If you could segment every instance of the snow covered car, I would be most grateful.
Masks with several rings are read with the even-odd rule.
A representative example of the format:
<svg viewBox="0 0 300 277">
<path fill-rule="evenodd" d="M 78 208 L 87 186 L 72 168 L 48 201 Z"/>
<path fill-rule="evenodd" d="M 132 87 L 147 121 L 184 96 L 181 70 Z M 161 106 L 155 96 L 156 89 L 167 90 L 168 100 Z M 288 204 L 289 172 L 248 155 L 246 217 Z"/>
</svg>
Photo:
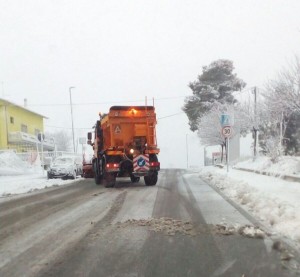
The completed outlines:
<svg viewBox="0 0 300 277">
<path fill-rule="evenodd" d="M 57 178 L 61 178 L 65 179 L 69 178 L 76 179 L 77 176 L 81 176 L 82 174 L 82 164 L 81 160 L 77 157 L 67 156 L 68 157 L 60 156 L 62 157 L 57 157 L 51 165 L 48 171 L 47 170 L 47 175 L 48 179 Z"/>
</svg>

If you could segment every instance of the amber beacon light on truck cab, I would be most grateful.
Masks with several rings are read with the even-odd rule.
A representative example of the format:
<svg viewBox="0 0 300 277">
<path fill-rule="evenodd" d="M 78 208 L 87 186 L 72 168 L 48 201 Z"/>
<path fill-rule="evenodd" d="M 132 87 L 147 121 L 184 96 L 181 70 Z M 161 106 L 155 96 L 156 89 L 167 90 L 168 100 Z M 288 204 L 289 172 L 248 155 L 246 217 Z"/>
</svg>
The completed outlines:
<svg viewBox="0 0 300 277">
<path fill-rule="evenodd" d="M 103 184 L 107 187 L 114 187 L 117 177 L 130 177 L 132 182 L 138 182 L 143 175 L 146 186 L 156 185 L 158 178 L 158 172 L 160 169 L 160 164 L 157 157 L 159 150 L 157 147 L 156 134 L 156 116 L 154 106 L 149 106 L 112 106 L 107 115 L 100 115 L 100 119 L 96 122 L 94 135 L 88 132 L 88 144 L 92 145 L 94 152 L 94 156 L 92 161 L 95 180 L 96 184 Z"/>
</svg>

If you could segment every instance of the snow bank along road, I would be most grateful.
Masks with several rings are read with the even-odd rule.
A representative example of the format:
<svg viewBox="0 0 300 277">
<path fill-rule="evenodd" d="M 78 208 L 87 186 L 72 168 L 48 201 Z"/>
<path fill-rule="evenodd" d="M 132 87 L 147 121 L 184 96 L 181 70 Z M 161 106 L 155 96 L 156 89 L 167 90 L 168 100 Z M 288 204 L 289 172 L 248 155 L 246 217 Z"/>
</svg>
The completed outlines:
<svg viewBox="0 0 300 277">
<path fill-rule="evenodd" d="M 158 184 L 153 187 L 146 187 L 142 181 L 134 185 L 126 179 L 117 180 L 117 188 L 107 189 L 95 185 L 93 179 L 84 179 L 78 182 L 61 187 L 53 188 L 25 196 L 0 199 L 0 276 L 215 276 L 292 276 L 297 274 L 297 262 L 288 249 L 278 242 L 273 242 L 266 233 L 254 226 L 251 222 L 207 184 L 199 179 L 198 175 L 181 170 L 161 170 Z"/>
</svg>

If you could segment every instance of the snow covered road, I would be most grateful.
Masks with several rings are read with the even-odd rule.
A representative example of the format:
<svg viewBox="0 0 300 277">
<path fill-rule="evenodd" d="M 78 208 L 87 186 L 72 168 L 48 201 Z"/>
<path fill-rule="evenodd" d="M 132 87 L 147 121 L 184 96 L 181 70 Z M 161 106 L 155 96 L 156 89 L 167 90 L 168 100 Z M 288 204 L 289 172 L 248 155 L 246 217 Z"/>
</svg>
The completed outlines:
<svg viewBox="0 0 300 277">
<path fill-rule="evenodd" d="M 293 258 L 283 259 L 282 255 L 288 252 L 274 250 L 267 234 L 254 226 L 249 218 L 245 218 L 240 211 L 225 200 L 213 189 L 196 175 L 182 170 L 171 169 L 160 171 L 158 184 L 154 187 L 146 187 L 142 181 L 134 185 L 126 179 L 118 180 L 116 188 L 108 189 L 95 185 L 92 179 L 79 179 L 75 182 L 64 186 L 47 189 L 20 197 L 8 197 L 0 199 L 0 276 L 240 276 L 292 276 L 295 272 L 291 270 L 295 262 Z"/>
</svg>

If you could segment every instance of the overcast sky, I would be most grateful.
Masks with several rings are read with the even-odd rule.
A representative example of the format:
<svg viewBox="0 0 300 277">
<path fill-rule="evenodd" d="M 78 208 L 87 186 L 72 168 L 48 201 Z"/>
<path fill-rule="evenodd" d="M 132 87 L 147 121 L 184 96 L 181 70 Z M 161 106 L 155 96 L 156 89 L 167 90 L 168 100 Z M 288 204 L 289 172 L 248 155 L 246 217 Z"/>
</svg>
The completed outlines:
<svg viewBox="0 0 300 277">
<path fill-rule="evenodd" d="M 22 105 L 24 97 L 28 99 L 28 107 L 50 118 L 45 121 L 46 131 L 54 131 L 64 127 L 71 131 L 71 117 L 69 101 L 69 87 L 73 86 L 72 95 L 74 106 L 74 122 L 77 137 L 84 136 L 97 119 L 98 112 L 107 112 L 110 106 L 117 104 L 127 105 L 143 104 L 146 95 L 150 104 L 154 97 L 158 119 L 158 142 L 161 149 L 160 159 L 164 166 L 186 167 L 186 138 L 188 138 L 189 165 L 199 165 L 202 161 L 202 154 L 200 145 L 195 134 L 189 131 L 187 117 L 183 114 L 167 117 L 181 112 L 184 97 L 191 94 L 188 83 L 195 80 L 204 66 L 220 58 L 233 60 L 236 74 L 247 83 L 247 87 L 257 86 L 261 87 L 296 55 L 300 55 L 300 1 L 252 0 L 197 1 L 155 0 L 150 1 L 136 0 L 123 1 L 81 0 L 0 0 L 0 67 L 1 97 Z"/>
</svg>

